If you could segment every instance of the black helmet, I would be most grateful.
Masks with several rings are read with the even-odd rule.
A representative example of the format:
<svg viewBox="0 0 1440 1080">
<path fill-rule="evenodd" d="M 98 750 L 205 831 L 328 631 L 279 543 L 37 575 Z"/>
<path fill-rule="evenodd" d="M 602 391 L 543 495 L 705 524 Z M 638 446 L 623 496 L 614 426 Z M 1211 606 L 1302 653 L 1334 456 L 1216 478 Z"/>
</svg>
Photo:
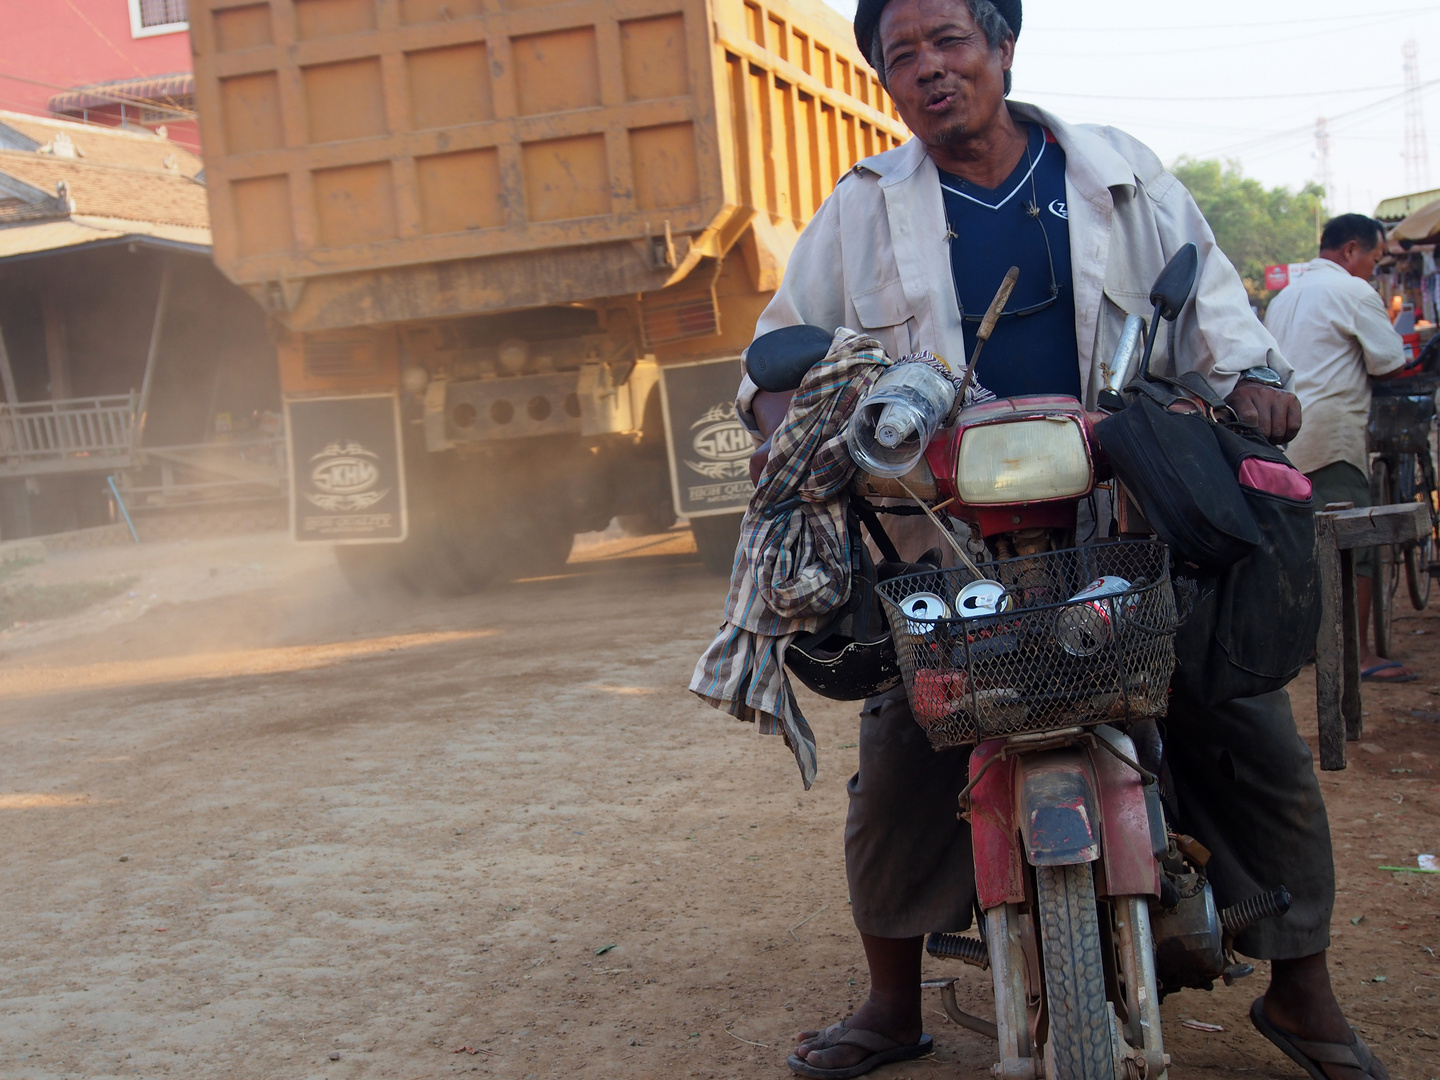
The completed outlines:
<svg viewBox="0 0 1440 1080">
<path fill-rule="evenodd" d="M 861 700 L 886 691 L 899 684 L 901 677 L 892 636 L 883 618 L 868 632 L 855 630 L 855 614 L 847 603 L 840 616 L 819 630 L 796 637 L 786 651 L 785 664 L 792 674 L 811 690 L 823 697 L 844 701 Z"/>
<path fill-rule="evenodd" d="M 887 562 L 876 568 L 864 543 L 852 507 L 851 518 L 852 575 L 850 597 L 826 625 L 815 631 L 797 636 L 787 649 L 785 663 L 791 674 L 819 696 L 842 701 L 861 700 L 897 687 L 902 677 L 890 628 L 875 588 L 878 581 L 921 568 L 917 565 Z M 920 557 L 926 569 L 939 567 L 941 559 L 937 548 Z"/>
</svg>

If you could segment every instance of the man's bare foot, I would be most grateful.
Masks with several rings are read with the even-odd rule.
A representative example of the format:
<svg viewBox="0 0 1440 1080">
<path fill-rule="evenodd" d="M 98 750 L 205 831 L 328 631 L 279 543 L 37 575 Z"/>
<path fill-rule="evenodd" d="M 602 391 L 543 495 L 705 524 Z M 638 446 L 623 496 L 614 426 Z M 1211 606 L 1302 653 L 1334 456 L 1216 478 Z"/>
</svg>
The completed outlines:
<svg viewBox="0 0 1440 1080">
<path fill-rule="evenodd" d="M 881 1005 L 873 1000 L 867 1000 L 844 1024 L 848 1029 L 873 1031 L 904 1045 L 916 1044 L 920 1039 L 922 1031 L 919 985 L 916 981 L 913 1008 L 907 1003 L 898 1007 Z M 822 1035 L 823 1031 L 806 1031 L 799 1034 L 800 1041 L 795 1052 L 797 1057 L 816 1068 L 829 1069 L 840 1069 L 852 1067 L 870 1056 L 870 1052 L 859 1046 L 848 1044 L 817 1050 L 813 1044 Z"/>
<path fill-rule="evenodd" d="M 1272 961 L 1272 980 L 1264 998 L 1264 1014 L 1269 1021 L 1284 1032 L 1309 1041 L 1348 1045 L 1355 1037 L 1334 995 L 1329 979 L 1325 953 L 1321 952 L 1305 958 Z M 1321 1063 L 1320 1068 L 1330 1080 L 1368 1080 L 1363 1073 L 1352 1067 Z M 1372 1066 L 1376 1080 L 1389 1080 L 1383 1065 L 1377 1059 Z"/>
</svg>

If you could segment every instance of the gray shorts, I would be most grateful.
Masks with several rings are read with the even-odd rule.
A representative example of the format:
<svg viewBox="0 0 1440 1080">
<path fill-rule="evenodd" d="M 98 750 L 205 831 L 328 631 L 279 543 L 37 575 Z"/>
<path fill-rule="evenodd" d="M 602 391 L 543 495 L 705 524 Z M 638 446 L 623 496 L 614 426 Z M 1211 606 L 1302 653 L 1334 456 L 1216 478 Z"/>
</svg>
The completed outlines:
<svg viewBox="0 0 1440 1080">
<path fill-rule="evenodd" d="M 1220 907 L 1284 885 L 1293 897 L 1288 915 L 1263 921 L 1237 938 L 1237 950 L 1252 958 L 1281 959 L 1308 956 L 1327 948 L 1334 897 L 1334 873 L 1328 821 L 1308 745 L 1299 737 L 1285 690 L 1208 708 L 1175 694 L 1165 724 L 1170 791 L 1179 810 L 1178 828 L 1196 838 L 1214 853 L 1208 872 Z M 963 749 L 934 752 L 899 691 L 867 702 L 861 720 L 858 772 L 850 779 L 845 851 L 853 917 L 860 932 L 879 937 L 904 938 L 968 928 L 972 920 L 975 892 L 969 827 L 957 818 L 957 798 L 966 781 L 969 754 Z"/>
<path fill-rule="evenodd" d="M 1312 484 L 1314 508 L 1318 511 L 1323 510 L 1327 503 L 1351 502 L 1358 508 L 1371 506 L 1371 496 L 1369 482 L 1364 473 L 1350 462 L 1334 462 L 1306 475 Z M 1354 568 L 1357 576 L 1373 578 L 1375 567 L 1375 548 L 1360 548 L 1353 551 Z"/>
</svg>

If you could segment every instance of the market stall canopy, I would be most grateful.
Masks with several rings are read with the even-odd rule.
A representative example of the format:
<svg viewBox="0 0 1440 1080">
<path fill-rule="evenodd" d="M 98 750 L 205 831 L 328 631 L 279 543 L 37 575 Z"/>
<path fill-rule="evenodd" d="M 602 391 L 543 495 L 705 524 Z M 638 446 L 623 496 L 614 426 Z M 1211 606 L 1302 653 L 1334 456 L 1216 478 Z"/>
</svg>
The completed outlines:
<svg viewBox="0 0 1440 1080">
<path fill-rule="evenodd" d="M 1440 198 L 1440 188 L 1387 198 L 1381 201 L 1376 208 L 1373 216 L 1388 225 L 1393 225 L 1417 210 Z"/>
<path fill-rule="evenodd" d="M 1440 236 L 1440 197 L 1432 201 L 1416 210 L 1395 226 L 1390 235 L 1391 241 L 1400 241 L 1407 240 L 1421 242 Z"/>
</svg>

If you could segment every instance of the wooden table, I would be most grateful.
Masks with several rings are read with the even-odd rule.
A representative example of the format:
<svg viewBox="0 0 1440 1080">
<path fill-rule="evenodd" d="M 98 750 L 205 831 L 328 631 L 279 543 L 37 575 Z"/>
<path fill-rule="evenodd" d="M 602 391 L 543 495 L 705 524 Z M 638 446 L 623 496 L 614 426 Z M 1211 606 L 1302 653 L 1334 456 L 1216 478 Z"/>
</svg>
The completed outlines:
<svg viewBox="0 0 1440 1080">
<path fill-rule="evenodd" d="M 1354 556 L 1355 549 L 1420 540 L 1430 532 L 1431 522 L 1427 507 L 1422 502 L 1325 511 L 1315 514 L 1322 604 L 1321 624 L 1316 643 L 1316 687 L 1321 769 L 1333 771 L 1346 768 L 1346 741 L 1359 741 L 1363 733 L 1360 667 L 1360 640 L 1355 591 Z"/>
</svg>

